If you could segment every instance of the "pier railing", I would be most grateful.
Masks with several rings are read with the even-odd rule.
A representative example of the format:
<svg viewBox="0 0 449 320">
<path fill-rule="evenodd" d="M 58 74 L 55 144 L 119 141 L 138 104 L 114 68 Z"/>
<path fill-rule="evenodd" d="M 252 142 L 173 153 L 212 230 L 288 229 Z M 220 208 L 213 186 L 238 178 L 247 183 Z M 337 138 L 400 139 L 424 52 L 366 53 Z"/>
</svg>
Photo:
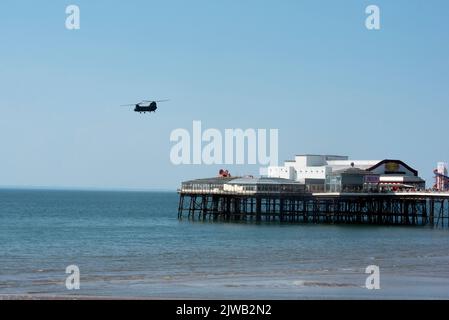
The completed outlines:
<svg viewBox="0 0 449 320">
<path fill-rule="evenodd" d="M 289 192 L 277 190 L 269 191 L 270 190 L 264 191 L 242 190 L 237 191 L 235 190 L 229 190 L 217 189 L 213 190 L 207 189 L 198 189 L 182 188 L 178 189 L 178 193 L 183 194 L 195 194 L 202 195 L 200 194 L 220 195 L 237 195 L 248 196 L 262 194 L 269 194 L 273 195 L 288 194 L 293 195 L 306 194 L 306 192 L 301 193 L 297 192 Z"/>
</svg>

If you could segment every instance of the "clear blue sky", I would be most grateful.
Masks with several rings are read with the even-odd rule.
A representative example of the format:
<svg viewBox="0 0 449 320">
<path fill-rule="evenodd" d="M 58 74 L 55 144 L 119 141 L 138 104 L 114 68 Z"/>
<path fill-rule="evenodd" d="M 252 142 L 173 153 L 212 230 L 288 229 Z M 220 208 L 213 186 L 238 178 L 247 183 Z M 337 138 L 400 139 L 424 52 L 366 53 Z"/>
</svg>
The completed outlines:
<svg viewBox="0 0 449 320">
<path fill-rule="evenodd" d="M 0 185 L 103 188 L 152 188 L 175 189 L 183 179 L 216 175 L 217 166 L 173 166 L 170 161 L 170 132 L 176 128 L 191 128 L 193 120 L 202 120 L 204 128 L 279 128 L 280 161 L 299 153 L 328 153 L 345 154 L 356 159 L 400 158 L 418 169 L 424 178 L 429 179 L 437 161 L 449 160 L 448 136 L 449 106 L 449 1 L 357 1 L 353 0 L 327 1 L 91 1 L 39 1 L 3 0 L 0 4 Z M 117 105 L 138 101 L 144 98 L 171 98 L 155 115 L 139 115 Z M 81 8 L 81 31 L 65 30 L 65 6 L 76 3 Z M 381 31 L 368 31 L 365 27 L 365 6 L 376 3 L 381 9 Z M 258 166 L 229 167 L 233 173 L 258 173 Z"/>
</svg>

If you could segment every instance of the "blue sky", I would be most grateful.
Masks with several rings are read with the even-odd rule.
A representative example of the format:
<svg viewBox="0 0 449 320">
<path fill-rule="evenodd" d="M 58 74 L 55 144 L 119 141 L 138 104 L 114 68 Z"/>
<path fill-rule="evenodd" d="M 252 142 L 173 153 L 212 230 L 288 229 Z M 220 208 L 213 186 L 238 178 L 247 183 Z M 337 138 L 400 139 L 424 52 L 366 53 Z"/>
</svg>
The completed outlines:
<svg viewBox="0 0 449 320">
<path fill-rule="evenodd" d="M 201 120 L 204 128 L 279 128 L 280 161 L 299 153 L 322 153 L 345 154 L 356 159 L 400 158 L 418 169 L 424 178 L 430 179 L 437 161 L 449 161 L 447 138 L 449 114 L 449 19 L 449 1 L 439 1 L 209 1 L 7 1 L 0 2 L 0 186 L 39 186 L 58 187 L 175 189 L 181 180 L 214 175 L 221 166 L 173 166 L 170 161 L 170 132 L 177 127 L 191 130 L 193 120 Z M 118 105 L 145 98 L 171 98 L 153 115 L 140 115 Z M 81 31 L 65 30 L 65 7 L 75 3 L 81 8 Z M 381 31 L 370 31 L 365 28 L 365 7 L 374 3 L 381 8 Z M 258 166 L 227 166 L 234 174 L 258 173 Z"/>
</svg>

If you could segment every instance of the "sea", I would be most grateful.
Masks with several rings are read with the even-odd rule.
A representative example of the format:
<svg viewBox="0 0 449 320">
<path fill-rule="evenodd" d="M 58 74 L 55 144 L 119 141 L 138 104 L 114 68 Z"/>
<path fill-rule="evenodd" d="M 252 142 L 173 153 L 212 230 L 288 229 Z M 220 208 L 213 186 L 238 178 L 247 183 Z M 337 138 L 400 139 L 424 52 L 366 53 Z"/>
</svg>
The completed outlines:
<svg viewBox="0 0 449 320">
<path fill-rule="evenodd" d="M 440 228 L 387 226 L 288 224 L 275 223 L 194 221 L 177 219 L 178 196 L 176 192 L 153 192 L 18 190 L 1 189 L 0 194 L 0 298 L 114 298 L 137 299 L 411 299 L 449 299 L 449 230 Z M 73 284 L 73 265 L 79 270 L 79 289 L 66 284 Z M 376 266 L 379 270 L 372 273 L 369 266 Z M 373 290 L 373 283 L 379 283 Z"/>
</svg>

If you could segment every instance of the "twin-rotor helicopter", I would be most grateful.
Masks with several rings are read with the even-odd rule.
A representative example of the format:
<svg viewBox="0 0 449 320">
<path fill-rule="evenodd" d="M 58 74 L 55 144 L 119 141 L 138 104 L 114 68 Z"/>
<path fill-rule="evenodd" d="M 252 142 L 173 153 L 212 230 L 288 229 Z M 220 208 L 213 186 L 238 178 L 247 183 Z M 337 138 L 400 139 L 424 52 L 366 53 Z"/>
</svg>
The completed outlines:
<svg viewBox="0 0 449 320">
<path fill-rule="evenodd" d="M 149 113 L 154 112 L 158 109 L 158 108 L 157 104 L 163 102 L 169 101 L 169 99 L 166 99 L 162 100 L 142 100 L 141 102 L 134 104 L 120 105 L 129 107 L 130 106 L 134 106 L 134 112 L 144 113 L 149 112 Z"/>
</svg>

